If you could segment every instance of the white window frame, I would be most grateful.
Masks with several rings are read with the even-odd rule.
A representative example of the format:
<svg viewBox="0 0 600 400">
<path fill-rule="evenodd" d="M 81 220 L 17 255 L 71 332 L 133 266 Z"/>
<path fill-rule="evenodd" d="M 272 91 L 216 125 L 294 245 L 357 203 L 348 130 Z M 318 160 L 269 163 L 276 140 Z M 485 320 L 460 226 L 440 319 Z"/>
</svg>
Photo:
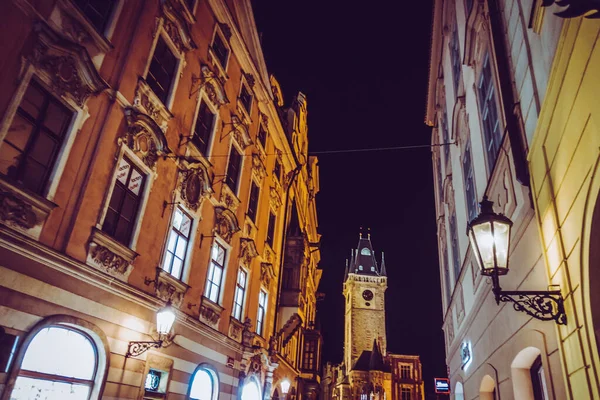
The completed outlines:
<svg viewBox="0 0 600 400">
<path fill-rule="evenodd" d="M 264 333 L 268 311 L 269 291 L 265 288 L 261 286 L 258 294 L 257 307 L 256 328 L 256 332 L 259 336 L 264 337 Z M 264 304 L 262 308 L 263 313 L 262 317 L 262 321 L 260 323 L 260 332 L 259 329 L 259 318 L 261 311 L 260 295 L 264 293 L 265 297 Z"/>
<path fill-rule="evenodd" d="M 226 281 L 226 276 L 228 269 L 228 265 L 231 253 L 232 247 L 224 241 L 217 237 L 215 237 L 210 249 L 209 262 L 206 274 L 205 284 L 204 286 L 203 295 L 210 301 L 208 288 L 209 282 L 209 274 L 211 270 L 212 260 L 212 250 L 215 243 L 217 243 L 225 249 L 225 255 L 223 263 L 223 270 L 221 276 L 221 281 L 219 287 L 219 292 L 217 298 L 216 304 L 221 305 L 223 301 L 224 295 L 225 290 L 224 289 Z"/>
<path fill-rule="evenodd" d="M 243 321 L 247 295 L 248 291 L 249 276 L 250 276 L 249 272 L 245 267 L 239 266 L 237 273 L 234 294 L 233 299 L 232 314 L 233 318 L 241 322 Z M 236 304 L 238 289 L 238 281 L 240 272 L 244 272 L 246 277 L 245 280 L 245 285 L 243 289 L 243 293 L 241 301 L 240 313 L 239 317 L 235 315 Z"/>
<path fill-rule="evenodd" d="M 210 43 L 208 47 L 210 53 L 212 53 L 211 57 L 214 58 L 214 62 L 217 66 L 224 78 L 226 79 L 228 78 L 227 73 L 228 67 L 232 54 L 232 50 L 230 45 L 228 41 L 222 31 L 219 25 L 220 25 L 218 21 L 215 22 L 215 27 L 212 34 Z M 219 35 L 222 41 L 229 51 L 227 59 L 225 65 L 221 65 L 221 63 L 212 49 L 214 41 L 215 35 Z"/>
<path fill-rule="evenodd" d="M 143 77 L 146 81 L 159 38 L 162 38 L 177 59 L 177 66 L 166 102 L 162 104 L 169 110 L 172 108 L 180 77 L 181 77 L 182 71 L 185 65 L 185 54 L 180 52 L 175 45 L 170 37 L 164 29 L 164 20 L 161 20 L 161 23 L 154 37 L 152 44 L 144 70 Z M 158 100 L 158 95 L 154 93 L 155 94 Z"/>
<path fill-rule="evenodd" d="M 193 251 L 193 244 L 195 240 L 197 224 L 197 220 L 194 213 L 189 210 L 182 204 L 179 204 L 174 206 L 172 210 L 168 228 L 164 242 L 164 247 L 160 261 L 160 266 L 161 270 L 173 277 L 183 282 L 187 282 L 189 278 L 190 268 Z M 190 232 L 186 249 L 184 262 L 182 268 L 181 278 L 176 278 L 175 276 L 163 269 L 164 262 L 168 251 L 168 242 L 171 232 L 173 229 L 173 224 L 176 212 L 177 209 L 181 209 L 191 220 Z"/>
<path fill-rule="evenodd" d="M 81 128 L 90 115 L 87 106 L 79 107 L 71 98 L 64 96 L 57 96 L 55 92 L 52 88 L 51 82 L 41 74 L 37 73 L 35 68 L 31 64 L 24 73 L 23 77 L 8 106 L 0 125 L 0 147 L 6 136 L 27 89 L 32 79 L 34 79 L 46 90 L 65 106 L 73 112 L 72 120 L 66 132 L 61 148 L 59 149 L 53 169 L 49 176 L 48 181 L 47 188 L 42 197 L 52 201 L 55 196 L 77 133 Z"/>
<path fill-rule="evenodd" d="M 139 209 L 130 243 L 127 247 L 135 251 L 147 205 L 152 186 L 156 176 L 152 169 L 145 165 L 141 159 L 130 149 L 123 143 L 118 156 L 115 161 L 113 168 L 113 172 L 109 183 L 110 187 L 103 201 L 103 205 L 96 228 L 102 231 L 102 229 L 114 188 L 118 171 L 118 167 L 120 162 L 125 156 L 138 168 L 145 173 L 145 181 Z"/>
<path fill-rule="evenodd" d="M 212 153 L 212 148 L 215 142 L 215 138 L 217 131 L 217 127 L 220 121 L 219 109 L 210 101 L 204 87 L 199 91 L 198 99 L 196 103 L 196 107 L 194 112 L 194 116 L 191 127 L 189 133 L 190 138 L 189 139 L 191 142 L 192 137 L 195 133 L 195 129 L 199 114 L 200 107 L 202 102 L 204 101 L 214 115 L 215 116 L 212 129 L 207 147 L 206 154 L 202 154 L 208 161 Z"/>
</svg>

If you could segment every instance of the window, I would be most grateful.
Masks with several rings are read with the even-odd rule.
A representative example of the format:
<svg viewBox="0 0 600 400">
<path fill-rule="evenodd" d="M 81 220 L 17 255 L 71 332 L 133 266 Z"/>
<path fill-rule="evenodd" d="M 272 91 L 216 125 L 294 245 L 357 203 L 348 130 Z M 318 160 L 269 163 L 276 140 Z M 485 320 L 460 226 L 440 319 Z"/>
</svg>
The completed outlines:
<svg viewBox="0 0 600 400">
<path fill-rule="evenodd" d="M 317 345 L 317 341 L 313 339 L 305 339 L 304 345 L 303 360 L 303 370 L 316 370 L 316 359 Z"/>
<path fill-rule="evenodd" d="M 253 222 L 256 222 L 256 219 L 259 201 L 260 193 L 260 189 L 256 183 L 252 180 L 251 185 L 250 196 L 248 204 L 248 209 L 247 214 Z"/>
<path fill-rule="evenodd" d="M 231 146 L 225 181 L 231 190 L 237 195 L 238 191 L 238 187 L 241 169 L 241 165 L 242 157 L 240 153 L 233 144 Z"/>
<path fill-rule="evenodd" d="M 263 334 L 264 322 L 266 314 L 267 300 L 267 292 L 262 288 L 259 293 L 258 305 L 258 309 L 256 323 L 256 333 L 262 336 Z"/>
<path fill-rule="evenodd" d="M 241 88 L 239 99 L 241 102 L 246 112 L 250 115 L 252 106 L 253 97 L 246 85 L 242 83 Z"/>
<path fill-rule="evenodd" d="M 530 370 L 534 395 L 534 400 L 546 400 L 549 398 L 548 394 L 543 365 L 542 366 L 541 356 L 538 356 L 534 362 Z"/>
<path fill-rule="evenodd" d="M 73 118 L 73 113 L 36 82 L 32 80 L 25 93 L 0 148 L 0 173 L 4 174 L 7 178 L 38 194 L 42 195 L 46 189 L 68 129 Z"/>
<path fill-rule="evenodd" d="M 233 313 L 233 317 L 240 321 L 242 320 L 242 314 L 245 296 L 247 277 L 247 273 L 243 268 L 239 268 L 238 272 L 234 302 Z"/>
<path fill-rule="evenodd" d="M 254 379 L 250 378 L 245 382 L 242 391 L 241 400 L 261 400 L 262 398 L 259 387 L 257 383 Z"/>
<path fill-rule="evenodd" d="M 451 60 L 453 76 L 454 91 L 456 96 L 458 93 L 458 89 L 460 80 L 461 68 L 461 64 L 459 42 L 457 24 L 455 21 L 453 28 L 452 35 L 449 43 L 450 49 Z"/>
<path fill-rule="evenodd" d="M 461 266 L 460 257 L 457 228 L 456 223 L 456 217 L 454 211 L 450 216 L 449 220 L 449 224 L 451 239 L 452 254 L 453 258 L 454 276 L 455 281 L 458 281 Z"/>
<path fill-rule="evenodd" d="M 463 160 L 463 173 L 465 184 L 465 189 L 467 207 L 468 215 L 468 220 L 471 221 L 477 216 L 478 209 L 477 200 L 477 195 L 475 189 L 474 177 L 474 173 L 472 165 L 472 157 L 471 152 L 470 141 L 468 141 L 466 145 Z"/>
<path fill-rule="evenodd" d="M 410 388 L 402 387 L 401 390 L 401 400 L 411 400 L 411 390 Z"/>
<path fill-rule="evenodd" d="M 222 68 L 225 69 L 227 68 L 227 63 L 229 55 L 229 48 L 225 44 L 221 36 L 217 31 L 215 33 L 211 47 Z"/>
<path fill-rule="evenodd" d="M 211 262 L 209 268 L 205 296 L 210 300 L 215 303 L 219 302 L 220 291 L 222 283 L 222 276 L 223 274 L 226 256 L 226 249 L 218 243 L 214 242 L 211 254 Z"/>
<path fill-rule="evenodd" d="M 168 239 L 163 265 L 163 270 L 169 273 L 177 279 L 181 279 L 191 230 L 192 222 L 191 217 L 178 207 L 175 210 L 170 233 Z"/>
<path fill-rule="evenodd" d="M 445 290 L 446 302 L 446 307 L 450 306 L 451 290 L 450 275 L 449 270 L 448 259 L 447 248 L 445 244 L 441 244 L 442 260 L 444 271 Z M 441 233 L 445 235 L 445 232 Z"/>
<path fill-rule="evenodd" d="M 467 18 L 471 10 L 473 5 L 473 0 L 466 0 L 465 2 L 467 14 Z"/>
<path fill-rule="evenodd" d="M 161 399 L 165 398 L 167 389 L 168 377 L 168 373 L 157 369 L 150 368 L 148 372 L 144 381 L 144 395 L 143 399 L 153 400 L 157 399 Z"/>
<path fill-rule="evenodd" d="M 208 145 L 213 131 L 215 119 L 215 115 L 204 100 L 201 100 L 197 118 L 192 139 L 192 142 L 204 156 L 208 156 Z"/>
<path fill-rule="evenodd" d="M 270 211 L 269 220 L 267 234 L 266 241 L 269 245 L 272 249 L 273 248 L 275 232 L 276 217 L 274 213 Z"/>
<path fill-rule="evenodd" d="M 159 36 L 154 52 L 148 73 L 146 79 L 147 83 L 160 100 L 166 105 L 169 95 L 176 73 L 178 61 L 176 57 L 165 41 L 162 36 Z"/>
<path fill-rule="evenodd" d="M 259 130 L 257 136 L 258 141 L 265 150 L 266 150 L 266 141 L 267 133 L 262 124 L 259 125 Z"/>
<path fill-rule="evenodd" d="M 116 0 L 75 0 L 74 2 L 88 19 L 98 32 L 104 33 L 110 19 L 115 1 Z"/>
<path fill-rule="evenodd" d="M 276 158 L 273 171 L 273 174 L 280 182 L 281 178 L 281 164 L 278 158 L 277 160 Z"/>
<path fill-rule="evenodd" d="M 446 164 L 449 162 L 450 156 L 450 140 L 447 119 L 447 113 L 445 109 L 442 118 L 442 132 L 443 138 L 442 136 L 443 143 L 442 143 L 444 151 L 444 160 Z"/>
<path fill-rule="evenodd" d="M 485 57 L 481 74 L 478 86 L 478 92 L 480 104 L 480 110 L 484 134 L 484 140 L 486 148 L 488 166 L 491 173 L 496 160 L 502 137 L 495 94 L 495 89 L 490 62 L 490 57 L 488 52 Z"/>
<path fill-rule="evenodd" d="M 96 349 L 89 338 L 78 330 L 55 326 L 41 329 L 34 337 L 27 347 L 13 390 L 10 396 L 10 400 L 49 399 L 74 400 L 88 400 L 94 383 L 98 362 Z"/>
<path fill-rule="evenodd" d="M 196 0 L 185 0 L 185 4 L 189 11 L 192 12 L 193 12 L 194 8 L 194 5 Z"/>
<path fill-rule="evenodd" d="M 130 243 L 132 238 L 133 230 L 137 217 L 141 203 L 145 181 L 145 174 L 138 168 L 127 158 L 123 157 L 119 163 L 115 182 L 105 218 L 103 223 L 102 230 L 127 247 Z"/>
<path fill-rule="evenodd" d="M 409 365 L 402 365 L 400 366 L 400 370 L 401 378 L 404 379 L 411 379 L 411 366 Z"/>
<path fill-rule="evenodd" d="M 216 400 L 218 394 L 219 386 L 218 378 L 214 372 L 204 367 L 199 367 L 193 375 L 190 387 L 189 400 Z"/>
<path fill-rule="evenodd" d="M 438 200 L 441 206 L 444 198 L 443 193 L 443 186 L 442 173 L 440 159 L 439 154 L 435 161 L 435 166 L 437 178 Z"/>
</svg>

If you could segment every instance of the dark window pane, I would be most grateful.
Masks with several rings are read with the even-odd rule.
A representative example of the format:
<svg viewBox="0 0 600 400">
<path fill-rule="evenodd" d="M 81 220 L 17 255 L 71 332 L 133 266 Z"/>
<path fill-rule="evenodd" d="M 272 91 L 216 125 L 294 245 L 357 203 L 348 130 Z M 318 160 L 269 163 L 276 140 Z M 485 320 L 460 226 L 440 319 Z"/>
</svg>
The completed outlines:
<svg viewBox="0 0 600 400">
<path fill-rule="evenodd" d="M 276 216 L 272 213 L 270 213 L 269 218 L 269 222 L 266 241 L 270 245 L 272 249 L 273 248 L 274 236 L 275 232 Z"/>
<path fill-rule="evenodd" d="M 248 215 L 251 219 L 252 221 L 256 222 L 256 218 L 259 198 L 259 187 L 252 181 L 249 201 L 248 206 Z"/>
<path fill-rule="evenodd" d="M 164 103 L 166 103 L 176 70 L 177 60 L 175 56 L 161 36 L 158 40 L 153 56 L 146 80 L 148 84 L 160 100 Z"/>
<path fill-rule="evenodd" d="M 193 7 L 196 0 L 185 0 L 186 5 L 189 11 L 192 12 L 193 12 Z"/>
<path fill-rule="evenodd" d="M 212 48 L 219 62 L 224 69 L 227 67 L 227 62 L 229 54 L 229 50 L 226 46 L 221 37 L 218 33 L 215 33 L 214 39 L 212 44 Z"/>
<path fill-rule="evenodd" d="M 227 170 L 226 182 L 232 191 L 237 195 L 238 191 L 238 186 L 240 173 L 241 161 L 241 155 L 233 144 L 231 147 L 228 165 Z"/>
<path fill-rule="evenodd" d="M 279 180 L 281 179 L 281 165 L 278 159 L 276 159 L 275 162 L 273 172 L 274 176 Z"/>
<path fill-rule="evenodd" d="M 259 142 L 266 151 L 266 139 L 267 133 L 266 131 L 261 124 L 259 127 L 259 132 L 258 130 L 257 138 Z"/>
<path fill-rule="evenodd" d="M 252 102 L 253 98 L 252 94 L 249 92 L 246 86 L 242 84 L 242 88 L 240 94 L 240 101 L 241 101 L 244 108 L 248 113 L 249 115 L 251 112 Z"/>
<path fill-rule="evenodd" d="M 200 105 L 198 115 L 192 140 L 195 145 L 203 155 L 207 156 L 208 146 L 213 128 L 215 116 L 203 100 Z"/>
<path fill-rule="evenodd" d="M 58 145 L 54 139 L 45 133 L 46 132 L 41 131 L 36 142 L 32 144 L 32 148 L 29 155 L 32 159 L 39 163 L 43 165 L 48 166 L 54 157 L 56 150 Z"/>
<path fill-rule="evenodd" d="M 48 107 L 44 123 L 44 126 L 50 130 L 54 135 L 59 136 L 63 134 L 66 129 L 65 125 L 70 122 L 70 114 L 63 107 L 59 105 L 54 102 L 51 102 Z"/>
<path fill-rule="evenodd" d="M 75 2 L 93 25 L 100 33 L 104 33 L 109 19 L 111 15 L 115 0 L 75 0 Z"/>
<path fill-rule="evenodd" d="M 33 82 L 28 87 L 26 92 L 20 105 L 21 109 L 34 119 L 38 117 L 40 112 L 44 106 L 47 95 L 46 91 Z"/>
<path fill-rule="evenodd" d="M 22 168 L 23 173 L 21 179 L 24 186 L 36 192 L 37 193 L 41 193 L 43 189 L 46 172 L 46 167 L 32 160 L 27 160 L 24 164 Z"/>
</svg>

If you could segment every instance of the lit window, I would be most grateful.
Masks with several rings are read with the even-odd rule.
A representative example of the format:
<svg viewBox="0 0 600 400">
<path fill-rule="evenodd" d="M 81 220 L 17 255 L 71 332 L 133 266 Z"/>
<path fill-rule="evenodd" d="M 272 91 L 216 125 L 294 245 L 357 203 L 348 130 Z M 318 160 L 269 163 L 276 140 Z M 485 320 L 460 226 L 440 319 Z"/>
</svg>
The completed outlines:
<svg viewBox="0 0 600 400">
<path fill-rule="evenodd" d="M 227 63 L 229 55 L 229 48 L 225 44 L 222 38 L 218 32 L 215 33 L 211 47 L 222 68 L 225 69 L 227 68 Z"/>
<path fill-rule="evenodd" d="M 367 248 L 365 247 L 361 249 L 361 255 L 371 256 L 369 255 L 371 255 L 371 251 Z"/>
<path fill-rule="evenodd" d="M 178 62 L 176 57 L 163 38 L 159 36 L 154 52 L 148 73 L 146 78 L 146 82 L 161 101 L 166 104 L 175 76 Z"/>
<path fill-rule="evenodd" d="M 456 217 L 453 212 L 450 216 L 449 224 L 451 239 L 451 243 L 453 259 L 454 273 L 454 278 L 456 282 L 459 277 L 461 265 L 460 258 L 460 253 L 458 239 L 458 233 L 456 223 Z"/>
<path fill-rule="evenodd" d="M 478 212 L 477 197 L 475 189 L 474 177 L 474 173 L 472 165 L 471 144 L 470 146 L 470 141 L 466 144 L 463 160 L 463 172 L 465 184 L 466 204 L 467 202 L 468 220 L 471 221 L 476 217 Z"/>
<path fill-rule="evenodd" d="M 258 305 L 258 309 L 256 323 L 256 333 L 262 336 L 263 335 L 264 321 L 266 315 L 267 299 L 268 296 L 266 291 L 262 288 L 259 293 Z"/>
<path fill-rule="evenodd" d="M 208 146 L 213 132 L 215 117 L 215 115 L 204 100 L 201 100 L 197 118 L 192 138 L 192 142 L 204 156 L 208 156 Z"/>
<path fill-rule="evenodd" d="M 244 269 L 240 268 L 238 271 L 235 296 L 234 300 L 233 315 L 237 320 L 241 321 L 246 289 L 247 279 L 247 274 Z"/>
<path fill-rule="evenodd" d="M 267 232 L 266 242 L 268 243 L 271 248 L 273 248 L 274 242 L 275 233 L 276 217 L 274 213 L 270 212 L 269 218 L 269 222 Z"/>
<path fill-rule="evenodd" d="M 5 175 L 9 179 L 38 194 L 43 194 L 48 184 L 58 156 L 74 114 L 64 106 L 40 85 L 32 80 L 25 93 L 0 148 L 0 173 Z"/>
<path fill-rule="evenodd" d="M 243 106 L 245 111 L 250 115 L 251 114 L 252 106 L 253 96 L 245 84 L 242 84 L 239 99 Z"/>
<path fill-rule="evenodd" d="M 192 221 L 191 217 L 189 216 L 178 207 L 175 211 L 172 223 L 171 231 L 168 240 L 163 265 L 163 269 L 178 279 L 181 279 L 190 236 Z"/>
<path fill-rule="evenodd" d="M 253 222 L 256 222 L 260 193 L 259 187 L 253 180 L 251 183 L 251 188 L 249 200 L 248 205 L 248 209 L 247 214 Z"/>
<path fill-rule="evenodd" d="M 230 150 L 229 158 L 226 175 L 225 182 L 233 192 L 237 195 L 238 191 L 238 186 L 241 173 L 241 165 L 242 157 L 240 153 L 232 143 Z"/>
<path fill-rule="evenodd" d="M 251 379 L 245 383 L 242 391 L 241 400 L 260 400 L 262 399 L 260 391 L 258 385 L 254 379 Z"/>
<path fill-rule="evenodd" d="M 223 274 L 226 255 L 226 249 L 215 241 L 212 248 L 211 257 L 211 262 L 209 267 L 208 276 L 206 287 L 205 296 L 214 303 L 218 303 L 219 300 Z"/>
<path fill-rule="evenodd" d="M 363 270 L 363 266 L 361 265 L 359 265 L 359 270 L 362 271 Z"/>
<path fill-rule="evenodd" d="M 115 0 L 74 0 L 74 2 L 93 25 L 100 33 L 104 33 L 112 13 L 113 7 L 115 3 Z"/>
<path fill-rule="evenodd" d="M 316 365 L 317 345 L 317 341 L 313 339 L 305 339 L 304 345 L 303 360 L 303 369 L 311 371 L 316 369 Z"/>
<path fill-rule="evenodd" d="M 53 400 L 87 400 L 93 387 L 97 366 L 97 360 L 96 349 L 90 340 L 85 335 L 78 331 L 56 326 L 43 329 L 36 334 L 28 346 L 10 398 L 12 400 L 46 399 Z"/>
<path fill-rule="evenodd" d="M 485 56 L 478 86 L 478 93 L 479 97 L 481 118 L 483 126 L 488 165 L 490 173 L 496 161 L 502 138 L 499 116 L 496 100 L 495 88 L 490 61 L 489 53 Z"/>
<path fill-rule="evenodd" d="M 189 396 L 190 400 L 215 400 L 218 392 L 219 386 L 217 378 L 215 374 L 205 368 L 198 368 L 194 374 L 192 380 L 190 387 L 190 392 Z"/>
<path fill-rule="evenodd" d="M 130 244 L 135 224 L 141 203 L 146 175 L 127 158 L 123 157 L 119 162 L 116 178 L 105 218 L 103 224 L 102 230 L 113 237 L 121 243 L 127 246 Z"/>
</svg>

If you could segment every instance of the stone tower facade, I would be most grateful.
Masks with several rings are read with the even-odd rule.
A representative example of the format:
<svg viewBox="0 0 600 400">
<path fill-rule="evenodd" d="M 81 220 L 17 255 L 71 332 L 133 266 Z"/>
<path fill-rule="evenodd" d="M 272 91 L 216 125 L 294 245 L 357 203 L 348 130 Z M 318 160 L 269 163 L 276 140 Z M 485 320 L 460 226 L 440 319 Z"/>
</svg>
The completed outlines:
<svg viewBox="0 0 600 400">
<path fill-rule="evenodd" d="M 385 356 L 387 345 L 385 323 L 385 300 L 384 295 L 387 288 L 387 278 L 385 272 L 385 265 L 382 254 L 382 263 L 380 268 L 376 260 L 369 234 L 365 237 L 361 234 L 357 248 L 352 251 L 351 258 L 346 268 L 345 279 L 343 289 L 343 293 L 345 297 L 345 330 L 344 359 L 347 366 L 352 366 L 364 351 L 372 351 L 375 341 Z"/>
</svg>

